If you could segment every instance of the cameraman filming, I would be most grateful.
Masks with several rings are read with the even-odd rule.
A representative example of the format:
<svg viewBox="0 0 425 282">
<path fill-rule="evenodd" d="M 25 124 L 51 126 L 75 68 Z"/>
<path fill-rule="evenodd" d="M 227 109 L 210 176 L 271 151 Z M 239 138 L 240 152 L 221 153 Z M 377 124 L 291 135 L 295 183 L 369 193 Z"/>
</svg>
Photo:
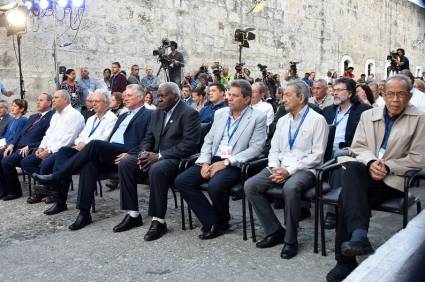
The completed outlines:
<svg viewBox="0 0 425 282">
<path fill-rule="evenodd" d="M 171 82 L 175 82 L 176 84 L 180 84 L 181 80 L 181 68 L 184 67 L 184 59 L 183 54 L 177 51 L 178 46 L 176 42 L 174 41 L 170 41 L 170 44 L 171 52 L 169 55 L 170 59 L 174 62 L 169 66 L 169 74 L 170 80 Z"/>
<path fill-rule="evenodd" d="M 250 78 L 250 73 L 251 73 L 249 69 L 247 68 L 243 68 L 241 72 L 242 76 L 242 79 L 246 80 L 252 85 L 254 82 L 254 80 L 251 76 Z M 234 77 L 234 79 L 240 79 L 236 76 L 238 76 L 238 73 L 236 73 Z"/>
<path fill-rule="evenodd" d="M 401 71 L 406 69 L 409 70 L 410 68 L 409 64 L 409 60 L 405 55 L 405 50 L 401 48 L 400 48 L 396 50 L 399 58 L 397 62 L 398 71 Z"/>
</svg>

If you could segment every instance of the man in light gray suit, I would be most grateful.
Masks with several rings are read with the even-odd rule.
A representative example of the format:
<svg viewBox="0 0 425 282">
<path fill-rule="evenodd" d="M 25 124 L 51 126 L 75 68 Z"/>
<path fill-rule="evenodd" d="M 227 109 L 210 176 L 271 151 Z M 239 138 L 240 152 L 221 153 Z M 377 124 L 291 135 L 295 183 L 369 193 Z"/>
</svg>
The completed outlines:
<svg viewBox="0 0 425 282">
<path fill-rule="evenodd" d="M 246 196 L 252 205 L 265 231 L 266 237 L 255 245 L 259 248 L 268 248 L 284 242 L 281 258 L 289 259 L 295 256 L 298 250 L 297 235 L 298 223 L 301 211 L 301 195 L 304 190 L 313 186 L 315 181 L 314 169 L 322 163 L 326 147 L 329 129 L 326 121 L 323 116 L 310 109 L 307 103 L 310 92 L 309 88 L 305 82 L 299 80 L 288 83 L 283 94 L 284 106 L 288 114 L 279 119 L 271 143 L 271 147 L 268 158 L 268 166 L 259 173 L 246 181 L 244 188 Z M 281 225 L 272 209 L 265 193 L 269 189 L 276 186 L 281 187 L 284 200 L 286 231 Z"/>
<path fill-rule="evenodd" d="M 196 160 L 196 164 L 179 175 L 175 181 L 175 186 L 182 196 L 199 219 L 203 225 L 202 232 L 199 238 L 205 240 L 214 238 L 220 235 L 229 228 L 229 196 L 230 188 L 238 183 L 241 179 L 239 164 L 251 160 L 259 156 L 263 151 L 266 138 L 266 114 L 249 107 L 252 93 L 250 82 L 243 80 L 234 80 L 229 91 L 228 107 L 223 108 L 216 111 L 213 124 L 204 141 L 199 158 Z M 212 204 L 208 200 L 199 188 L 202 183 L 208 181 L 208 191 Z"/>
<path fill-rule="evenodd" d="M 0 100 L 0 137 L 1 139 L 4 135 L 12 119 L 8 112 L 8 105 L 7 101 L 3 100 Z"/>
</svg>

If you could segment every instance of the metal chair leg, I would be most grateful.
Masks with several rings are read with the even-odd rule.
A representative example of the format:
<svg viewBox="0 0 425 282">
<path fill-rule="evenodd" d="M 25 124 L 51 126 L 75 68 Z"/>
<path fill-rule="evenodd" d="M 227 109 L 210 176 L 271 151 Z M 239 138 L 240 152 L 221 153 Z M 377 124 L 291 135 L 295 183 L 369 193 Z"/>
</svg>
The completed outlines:
<svg viewBox="0 0 425 282">
<path fill-rule="evenodd" d="M 70 187 L 71 191 L 74 191 L 74 184 L 71 176 L 71 183 L 70 181 L 71 186 Z"/>
<path fill-rule="evenodd" d="M 250 219 L 251 232 L 252 240 L 254 242 L 258 241 L 256 239 L 256 237 L 255 226 L 253 213 L 253 209 L 251 204 L 248 200 L 248 207 Z"/>
<path fill-rule="evenodd" d="M 103 186 L 100 180 L 98 180 L 99 192 L 100 197 L 103 197 Z"/>
<path fill-rule="evenodd" d="M 182 196 L 181 195 L 180 193 L 180 199 L 181 213 L 182 229 L 182 230 L 186 230 L 185 221 L 184 206 L 184 201 Z"/>
<path fill-rule="evenodd" d="M 319 217 L 319 201 L 317 197 L 315 200 L 315 210 L 314 227 L 314 253 L 318 253 L 318 231 L 319 225 L 318 227 Z"/>
<path fill-rule="evenodd" d="M 417 213 L 418 215 L 421 211 L 421 202 L 419 199 L 416 204 L 417 204 Z"/>
<path fill-rule="evenodd" d="M 320 201 L 319 214 L 320 218 L 318 219 L 320 220 L 321 242 L 322 256 L 326 256 L 326 250 L 325 235 L 324 218 L 324 208 L 323 201 L 319 200 Z"/>
<path fill-rule="evenodd" d="M 94 213 L 96 212 L 95 203 L 95 197 L 93 197 L 92 210 L 93 214 Z"/>
<path fill-rule="evenodd" d="M 188 213 L 189 225 L 189 229 L 192 230 L 193 228 L 192 212 L 188 204 Z"/>
<path fill-rule="evenodd" d="M 30 175 L 28 175 L 28 183 L 29 195 L 31 198 L 32 194 L 32 180 Z"/>
<path fill-rule="evenodd" d="M 176 192 L 173 186 L 171 189 L 172 191 L 175 205 L 176 210 L 178 208 L 177 197 Z"/>
<path fill-rule="evenodd" d="M 244 195 L 242 198 L 242 215 L 243 233 L 243 240 L 246 241 L 247 239 L 247 230 L 246 213 L 246 200 Z"/>
</svg>

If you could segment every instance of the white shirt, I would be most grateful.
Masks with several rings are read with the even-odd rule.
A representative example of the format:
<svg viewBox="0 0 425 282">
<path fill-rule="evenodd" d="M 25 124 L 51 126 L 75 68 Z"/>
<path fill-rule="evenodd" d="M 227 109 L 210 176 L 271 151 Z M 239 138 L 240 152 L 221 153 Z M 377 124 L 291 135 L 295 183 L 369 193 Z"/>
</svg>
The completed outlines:
<svg viewBox="0 0 425 282">
<path fill-rule="evenodd" d="M 425 112 L 425 93 L 421 91 L 416 88 L 413 88 L 411 92 L 412 93 L 412 97 L 410 101 L 410 105 L 411 104 L 418 108 L 421 112 Z"/>
<path fill-rule="evenodd" d="M 43 138 L 39 147 L 52 153 L 56 153 L 61 147 L 66 146 L 70 146 L 74 144 L 74 142 L 78 135 L 84 127 L 84 118 L 79 111 L 75 109 L 70 105 L 68 105 L 60 112 L 55 112 L 51 119 L 49 128 L 47 130 Z"/>
<path fill-rule="evenodd" d="M 378 97 L 375 101 L 376 106 L 379 107 L 384 107 L 385 105 L 385 100 L 380 96 L 378 96 Z"/>
<path fill-rule="evenodd" d="M 251 105 L 253 109 L 255 109 L 261 111 L 265 113 L 267 117 L 267 126 L 268 126 L 273 122 L 274 118 L 274 112 L 273 108 L 271 104 L 263 101 L 262 100 L 257 103 L 258 104 Z"/>
<path fill-rule="evenodd" d="M 268 167 L 285 167 L 291 176 L 300 169 L 313 169 L 320 165 L 323 161 L 327 143 L 329 128 L 326 121 L 323 116 L 317 113 L 310 108 L 300 128 L 292 148 L 290 149 L 288 138 L 290 125 L 291 124 L 292 137 L 294 137 L 295 133 L 308 106 L 305 106 L 295 118 L 289 113 L 278 120 L 275 132 L 271 142 L 271 147 L 268 158 Z"/>
<path fill-rule="evenodd" d="M 118 118 L 115 114 L 108 110 L 100 120 L 96 114 L 90 117 L 89 117 L 83 130 L 80 134 L 75 141 L 75 145 L 77 145 L 81 142 L 86 144 L 93 140 L 104 140 L 104 141 L 108 139 Z"/>
<path fill-rule="evenodd" d="M 156 106 L 152 104 L 150 105 L 146 103 L 144 105 L 146 109 L 155 110 L 158 108 Z"/>
</svg>

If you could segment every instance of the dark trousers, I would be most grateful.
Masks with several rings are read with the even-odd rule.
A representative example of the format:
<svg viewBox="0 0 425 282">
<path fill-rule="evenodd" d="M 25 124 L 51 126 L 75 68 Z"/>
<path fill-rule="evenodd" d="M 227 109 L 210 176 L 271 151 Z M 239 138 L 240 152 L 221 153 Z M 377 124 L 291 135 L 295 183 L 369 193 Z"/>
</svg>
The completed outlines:
<svg viewBox="0 0 425 282">
<path fill-rule="evenodd" d="M 18 194 L 22 193 L 21 186 L 16 169 L 17 166 L 20 166 L 21 161 L 23 158 L 19 153 L 19 151 L 15 151 L 9 156 L 3 158 L 2 153 L 0 156 L 1 160 L 0 179 L 0 192 L 11 194 Z"/>
<path fill-rule="evenodd" d="M 370 220 L 370 210 L 374 207 L 389 199 L 403 196 L 403 192 L 397 190 L 388 186 L 382 181 L 375 181 L 371 179 L 367 166 L 359 162 L 351 162 L 343 166 L 347 169 L 341 169 L 341 177 L 342 191 L 339 198 L 339 216 L 337 226 L 335 244 L 335 253 L 337 261 L 343 263 L 355 263 L 355 257 L 346 257 L 341 254 L 341 244 L 346 241 L 350 241 L 352 232 L 356 229 L 368 229 Z"/>
<path fill-rule="evenodd" d="M 208 227 L 214 224 L 227 222 L 230 220 L 229 203 L 230 189 L 235 185 L 241 181 L 240 168 L 234 167 L 228 167 L 218 172 L 209 180 L 202 178 L 201 173 L 201 166 L 195 165 L 178 175 L 175 181 L 175 186 L 187 203 L 191 211 L 192 209 L 204 227 Z M 199 189 L 200 185 L 205 182 L 208 182 L 208 193 L 212 203 L 211 205 L 204 193 Z"/>
<path fill-rule="evenodd" d="M 141 178 L 148 177 L 150 186 L 149 211 L 149 215 L 163 219 L 165 218 L 167 208 L 168 192 L 169 188 L 173 183 L 175 178 L 179 171 L 179 166 L 180 160 L 176 159 L 162 159 L 153 164 L 147 173 L 142 173 L 137 164 L 137 156 L 131 155 L 119 163 L 118 168 L 120 183 L 121 209 L 126 210 L 139 211 L 137 189 L 137 184 Z"/>
<path fill-rule="evenodd" d="M 93 140 L 86 145 L 82 150 L 70 158 L 65 164 L 60 171 L 54 173 L 54 178 L 64 182 L 60 189 L 61 196 L 67 194 L 69 186 L 69 181 L 74 173 L 80 172 L 79 185 L 77 203 L 77 208 L 83 210 L 89 210 L 93 200 L 98 178 L 101 174 L 116 171 L 117 167 L 114 163 L 114 161 L 119 154 L 127 152 L 127 148 L 123 145 L 97 140 Z"/>
</svg>

